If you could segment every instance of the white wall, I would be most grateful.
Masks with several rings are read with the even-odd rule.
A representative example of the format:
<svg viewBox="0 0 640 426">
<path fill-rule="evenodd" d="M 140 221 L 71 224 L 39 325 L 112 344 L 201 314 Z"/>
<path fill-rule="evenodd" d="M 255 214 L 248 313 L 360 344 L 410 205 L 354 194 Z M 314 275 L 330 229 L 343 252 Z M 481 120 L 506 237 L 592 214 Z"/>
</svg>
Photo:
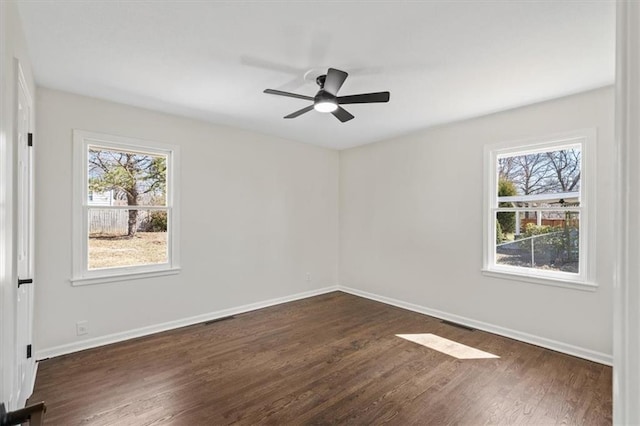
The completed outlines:
<svg viewBox="0 0 640 426">
<path fill-rule="evenodd" d="M 16 93 L 15 59 L 19 60 L 30 92 L 35 94 L 35 87 L 23 32 L 15 2 L 11 1 L 0 1 L 0 74 L 1 78 L 0 95 L 0 402 L 6 402 L 10 409 L 15 409 L 19 402 L 14 399 L 17 384 L 15 338 L 15 321 L 17 249 L 15 222 L 16 218 L 15 164 L 14 131 L 14 105 Z"/>
<path fill-rule="evenodd" d="M 612 343 L 612 286 L 614 243 L 612 238 L 614 155 L 613 120 L 614 93 L 611 87 L 436 128 L 392 140 L 343 151 L 340 158 L 340 284 L 365 292 L 481 323 L 507 334 L 611 363 Z M 577 129 L 593 127 L 597 129 L 596 263 L 597 292 L 588 292 L 482 276 L 483 190 L 483 148 L 485 144 L 543 136 Z"/>
<path fill-rule="evenodd" d="M 339 152 L 331 150 L 135 108 L 123 105 L 41 88 L 37 97 L 38 120 L 37 125 L 38 143 L 36 157 L 36 197 L 38 204 L 36 215 L 36 273 L 40 280 L 36 293 L 35 343 L 38 354 L 54 354 L 83 347 L 81 340 L 88 339 L 99 342 L 107 336 L 258 302 L 337 285 L 338 211 L 338 184 Z M 181 274 L 172 276 L 78 287 L 71 286 L 72 137 L 72 129 L 82 129 L 179 145 L 181 150 Z M 78 320 L 88 320 L 90 333 L 86 336 L 77 337 L 75 325 Z M 306 272 L 311 273 L 311 282 L 306 281 Z"/>
</svg>

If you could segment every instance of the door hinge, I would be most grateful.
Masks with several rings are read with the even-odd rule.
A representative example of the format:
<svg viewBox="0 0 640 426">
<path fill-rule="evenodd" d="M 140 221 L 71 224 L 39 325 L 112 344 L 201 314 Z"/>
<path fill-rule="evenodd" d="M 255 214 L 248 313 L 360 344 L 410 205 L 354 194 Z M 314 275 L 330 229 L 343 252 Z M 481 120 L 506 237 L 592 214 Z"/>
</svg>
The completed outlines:
<svg viewBox="0 0 640 426">
<path fill-rule="evenodd" d="M 33 283 L 33 279 L 29 278 L 30 279 L 22 279 L 18 278 L 18 288 L 23 285 L 26 284 L 31 284 Z"/>
<path fill-rule="evenodd" d="M 33 133 L 28 133 L 28 146 L 31 147 L 33 146 Z"/>
<path fill-rule="evenodd" d="M 28 344 L 26 350 L 26 358 L 31 358 L 32 356 L 32 345 L 30 344 Z"/>
</svg>

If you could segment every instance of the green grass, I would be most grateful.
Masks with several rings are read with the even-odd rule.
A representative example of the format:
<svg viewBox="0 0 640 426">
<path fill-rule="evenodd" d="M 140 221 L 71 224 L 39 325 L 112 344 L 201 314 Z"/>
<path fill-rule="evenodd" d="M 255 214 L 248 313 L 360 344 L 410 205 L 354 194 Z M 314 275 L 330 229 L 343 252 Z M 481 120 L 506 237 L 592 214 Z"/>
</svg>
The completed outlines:
<svg viewBox="0 0 640 426">
<path fill-rule="evenodd" d="M 168 261 L 167 254 L 167 232 L 139 232 L 132 238 L 123 235 L 103 234 L 92 234 L 89 238 L 89 269 L 95 269 L 156 264 L 166 263 Z"/>
</svg>

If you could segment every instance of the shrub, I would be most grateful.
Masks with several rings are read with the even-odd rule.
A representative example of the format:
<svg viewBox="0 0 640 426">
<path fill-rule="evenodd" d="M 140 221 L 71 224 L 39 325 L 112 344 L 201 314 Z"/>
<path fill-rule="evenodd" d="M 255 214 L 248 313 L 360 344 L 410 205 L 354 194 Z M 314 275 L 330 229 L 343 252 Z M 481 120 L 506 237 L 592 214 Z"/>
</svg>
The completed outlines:
<svg viewBox="0 0 640 426">
<path fill-rule="evenodd" d="M 499 221 L 496 221 L 496 244 L 501 244 L 503 241 L 504 243 L 504 236 L 503 231 L 501 225 Z"/>
<path fill-rule="evenodd" d="M 167 211 L 152 211 L 149 215 L 148 222 L 146 223 L 145 230 L 147 232 L 167 232 Z"/>
<path fill-rule="evenodd" d="M 530 237 L 536 235 L 540 235 L 563 230 L 562 227 L 554 227 L 547 225 L 537 225 L 533 223 L 527 223 L 524 230 L 524 237 Z"/>
<path fill-rule="evenodd" d="M 515 212 L 497 212 L 497 219 L 501 226 L 503 232 L 510 233 L 515 233 Z M 498 182 L 498 196 L 513 196 L 517 195 L 517 189 L 514 183 L 504 178 L 500 178 Z M 499 203 L 501 207 L 511 207 L 511 203 Z"/>
</svg>

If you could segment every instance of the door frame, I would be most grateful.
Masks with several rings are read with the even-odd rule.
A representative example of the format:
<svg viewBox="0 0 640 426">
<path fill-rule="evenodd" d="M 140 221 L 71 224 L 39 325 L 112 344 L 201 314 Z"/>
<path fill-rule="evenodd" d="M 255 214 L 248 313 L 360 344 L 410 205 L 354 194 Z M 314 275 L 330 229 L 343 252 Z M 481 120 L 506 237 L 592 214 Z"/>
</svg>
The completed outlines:
<svg viewBox="0 0 640 426">
<path fill-rule="evenodd" d="M 640 224 L 637 219 L 640 212 L 640 171 L 637 165 L 640 161 L 640 77 L 640 3 L 629 1 L 619 1 L 616 7 L 616 67 L 615 120 L 617 167 L 615 179 L 615 192 L 616 224 L 614 230 L 616 245 L 613 312 L 613 423 L 617 425 L 640 424 L 640 334 L 640 269 L 638 260 L 640 256 Z"/>
<path fill-rule="evenodd" d="M 12 146 L 13 140 L 10 136 L 10 128 L 8 124 L 12 115 L 12 102 L 11 93 L 13 81 L 8 81 L 7 71 L 11 70 L 7 64 L 8 48 L 5 28 L 0 31 L 0 72 L 2 76 L 0 83 L 2 91 L 8 95 L 0 98 L 0 161 L 0 222 L 0 234 L 7 236 L 12 236 L 12 216 L 13 206 L 12 201 L 13 163 Z M 12 372 L 8 358 L 9 353 L 13 351 L 10 338 L 12 333 L 10 296 L 11 284 L 14 280 L 12 261 L 13 239 L 4 237 L 0 242 L 0 396 L 0 403 L 9 403 L 12 395 Z M 7 22 L 5 18 L 8 7 L 6 2 L 0 1 L 0 24 L 6 27 Z"/>
</svg>

